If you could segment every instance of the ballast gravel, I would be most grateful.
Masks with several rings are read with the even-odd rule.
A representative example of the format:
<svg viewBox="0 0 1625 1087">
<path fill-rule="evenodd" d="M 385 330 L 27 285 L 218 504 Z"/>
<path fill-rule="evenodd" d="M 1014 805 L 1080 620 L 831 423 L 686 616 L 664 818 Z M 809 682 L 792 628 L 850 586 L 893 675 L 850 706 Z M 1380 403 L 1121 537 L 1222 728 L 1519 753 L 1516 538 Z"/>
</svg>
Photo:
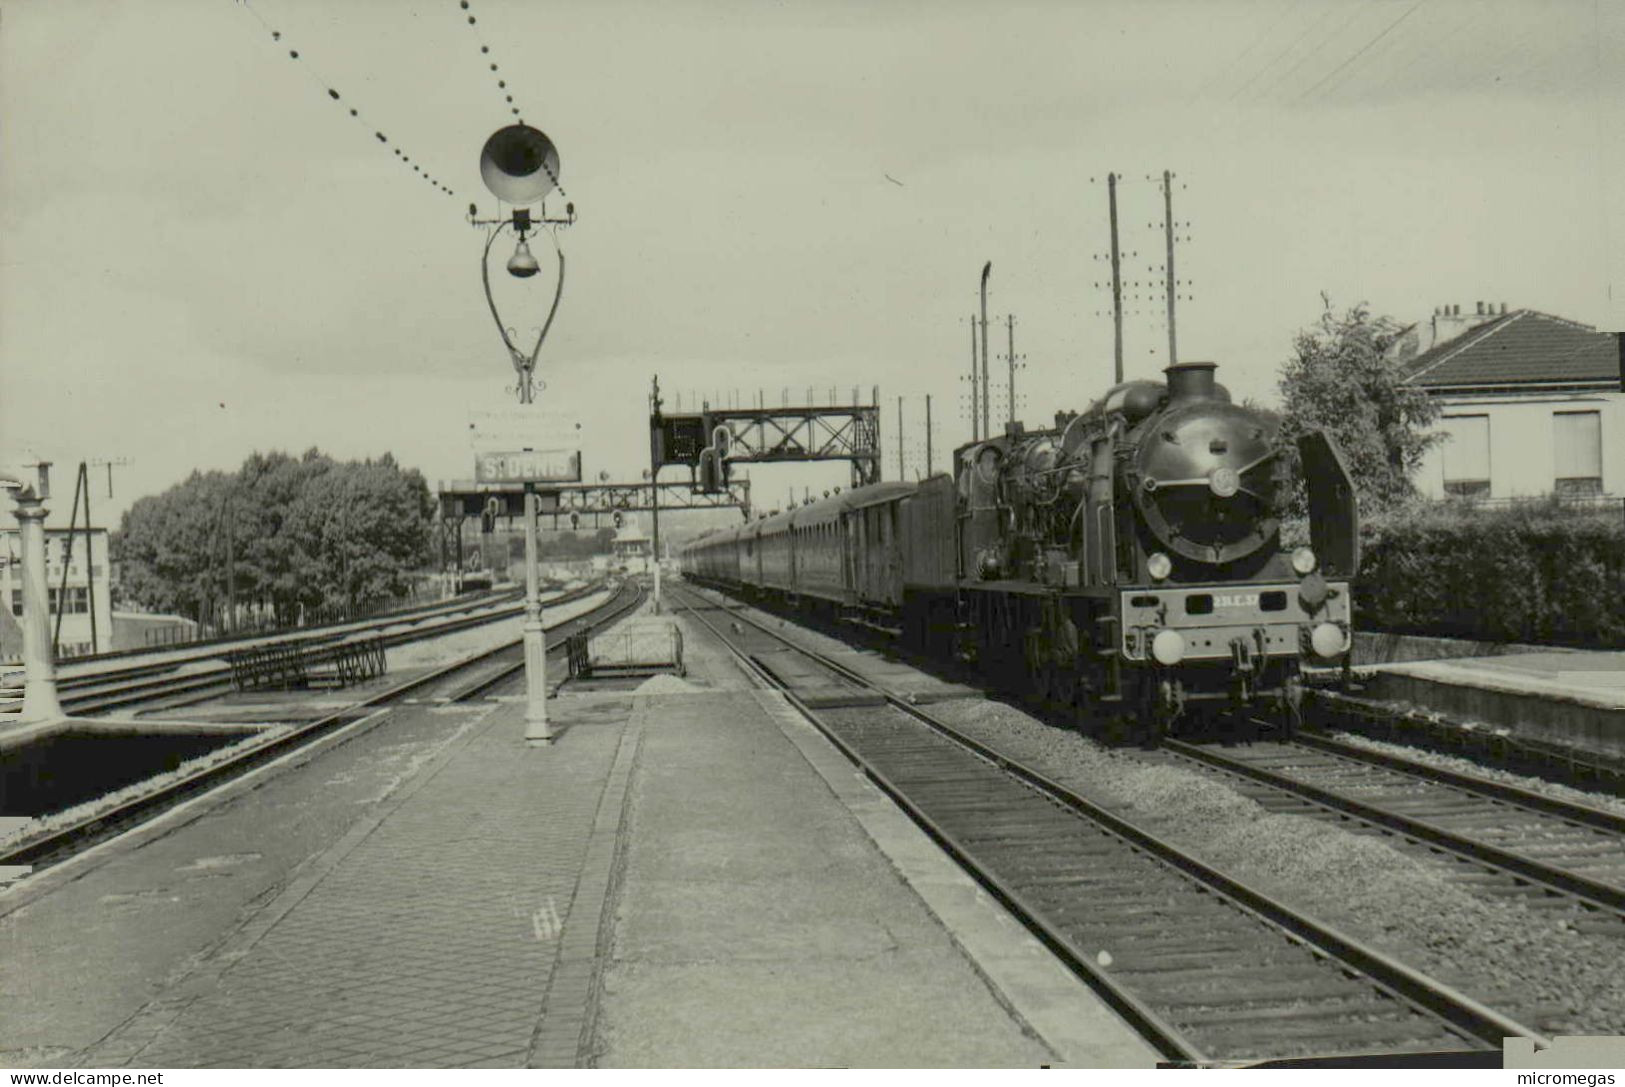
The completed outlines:
<svg viewBox="0 0 1625 1087">
<path fill-rule="evenodd" d="M 932 714 L 1186 850 L 1210 865 L 1547 1034 L 1625 1034 L 1625 938 L 1577 930 L 1589 916 L 1577 907 L 1542 908 L 1479 892 L 1446 876 L 1469 869 L 1448 860 L 1427 860 L 1396 847 L 1385 836 L 1354 832 L 1314 818 L 1272 813 L 1223 782 L 1195 771 L 1152 763 L 1135 751 L 1105 748 L 1087 737 L 1052 726 L 1002 702 L 974 698 L 931 704 Z M 824 652 L 853 651 L 849 645 L 774 617 L 767 622 L 797 642 Z"/>
<path fill-rule="evenodd" d="M 1083 736 L 1048 725 L 1005 703 L 970 699 L 931 706 L 934 714 L 994 748 L 1035 768 L 1223 871 L 1544 1033 L 1625 1033 L 1625 926 L 1619 938 L 1576 930 L 1587 915 L 1577 907 L 1528 906 L 1524 901 L 1478 893 L 1446 875 L 1470 870 L 1450 860 L 1426 860 L 1394 846 L 1382 835 L 1355 832 L 1317 819 L 1271 812 L 1221 781 L 1179 767 L 1157 764 L 1132 751 L 1108 749 Z"/>
</svg>

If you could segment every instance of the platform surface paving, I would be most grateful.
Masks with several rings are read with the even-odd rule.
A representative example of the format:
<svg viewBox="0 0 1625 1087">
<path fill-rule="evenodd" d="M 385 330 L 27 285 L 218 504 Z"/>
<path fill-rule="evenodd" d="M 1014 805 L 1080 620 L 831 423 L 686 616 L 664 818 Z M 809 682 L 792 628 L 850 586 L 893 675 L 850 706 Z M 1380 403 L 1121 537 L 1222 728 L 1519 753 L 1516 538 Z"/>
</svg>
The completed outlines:
<svg viewBox="0 0 1625 1087">
<path fill-rule="evenodd" d="M 86 1063 L 155 1066 L 524 1066 L 531 1058 L 563 929 L 607 778 L 624 732 L 626 705 L 619 699 L 597 715 L 578 711 L 566 736 L 551 749 L 527 750 L 521 742 L 518 705 L 505 705 L 469 733 L 462 744 L 321 857 L 213 955 L 84 1055 Z"/>
<path fill-rule="evenodd" d="M 1521 653 L 1380 665 L 1378 671 L 1442 683 L 1537 697 L 1584 702 L 1598 706 L 1625 709 L 1625 651 L 1558 651 Z"/>
<path fill-rule="evenodd" d="M 566 692 L 550 704 L 562 735 L 551 747 L 526 747 L 519 701 L 395 707 L 358 738 L 291 766 L 35 893 L 0 900 L 0 1066 L 171 1067 L 904 1065 L 1040 1065 L 1056 1056 L 995 991 L 809 761 L 721 651 L 692 644 L 690 687 L 654 694 Z"/>
</svg>

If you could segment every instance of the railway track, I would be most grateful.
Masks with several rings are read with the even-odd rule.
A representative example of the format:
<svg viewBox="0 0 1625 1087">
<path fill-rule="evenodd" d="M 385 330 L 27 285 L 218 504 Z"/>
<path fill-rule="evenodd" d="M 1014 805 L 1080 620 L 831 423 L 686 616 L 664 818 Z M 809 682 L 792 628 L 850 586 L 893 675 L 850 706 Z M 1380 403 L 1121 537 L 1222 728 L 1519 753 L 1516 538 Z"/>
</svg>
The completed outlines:
<svg viewBox="0 0 1625 1087">
<path fill-rule="evenodd" d="M 1261 743 L 1221 750 L 1172 740 L 1162 745 L 1165 756 L 1237 779 L 1240 791 L 1273 810 L 1292 810 L 1334 820 L 1353 820 L 1457 858 L 1465 869 L 1457 877 L 1503 895 L 1572 901 L 1593 915 L 1577 923 L 1585 931 L 1625 938 L 1625 816 L 1507 785 L 1376 752 L 1326 737 L 1306 733 L 1291 743 Z"/>
<path fill-rule="evenodd" d="M 784 696 L 1170 1060 L 1197 1063 L 1252 1063 L 1275 1060 L 1419 1060 L 1497 1063 L 1503 1036 L 1539 1033 L 1213 869 L 1156 836 L 960 732 L 923 709 L 893 696 L 838 662 L 788 640 L 732 607 L 725 628 L 711 620 L 715 606 L 680 587 L 673 599 L 704 602 L 692 614 L 738 656 L 747 669 Z"/>
<path fill-rule="evenodd" d="M 524 668 L 521 639 L 474 654 L 369 695 L 340 710 L 274 736 L 227 759 L 202 768 L 69 825 L 57 827 L 9 845 L 0 855 L 0 866 L 25 865 L 38 872 L 90 847 L 131 829 L 179 803 L 201 795 L 365 716 L 365 711 L 395 703 L 421 691 L 455 680 L 463 681 L 446 695 L 449 702 L 475 699 Z M 563 658 L 565 637 L 580 630 L 598 628 L 613 622 L 635 609 L 643 600 L 643 589 L 631 581 L 623 583 L 611 598 L 590 612 L 547 627 L 550 660 Z"/>
<path fill-rule="evenodd" d="M 381 638 L 385 648 L 456 632 L 521 614 L 523 604 L 503 593 L 499 598 L 382 616 L 374 620 L 311 633 L 304 632 L 252 642 L 230 643 L 177 658 L 58 678 L 59 702 L 66 713 L 75 716 L 89 716 L 142 705 L 159 705 L 172 708 L 210 699 L 233 689 L 232 670 L 223 655 L 246 645 L 295 644 L 310 647 L 372 637 Z M 601 588 L 598 584 L 565 593 L 546 602 L 551 606 L 569 603 Z M 21 700 L 0 708 L 0 713 L 19 710 Z M 380 636 L 370 632 L 385 630 Z"/>
</svg>

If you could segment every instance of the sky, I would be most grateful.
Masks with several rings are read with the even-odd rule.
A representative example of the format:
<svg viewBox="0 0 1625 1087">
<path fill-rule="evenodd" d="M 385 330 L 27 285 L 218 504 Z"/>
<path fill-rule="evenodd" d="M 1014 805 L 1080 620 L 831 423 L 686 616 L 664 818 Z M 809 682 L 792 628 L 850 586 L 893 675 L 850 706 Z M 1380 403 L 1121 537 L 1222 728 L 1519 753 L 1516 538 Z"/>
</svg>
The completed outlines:
<svg viewBox="0 0 1625 1087">
<path fill-rule="evenodd" d="M 969 434 L 965 389 L 979 273 L 989 260 L 996 417 L 1003 417 L 1007 314 L 1013 314 L 1019 416 L 1031 424 L 1088 405 L 1113 379 L 1105 174 L 1118 172 L 1128 377 L 1156 377 L 1167 363 L 1160 172 L 1173 171 L 1178 358 L 1214 360 L 1234 393 L 1269 401 L 1296 331 L 1316 322 L 1323 298 L 1416 322 L 1442 304 L 1529 307 L 1614 331 L 1625 327 L 1619 238 L 1625 226 L 1625 5 L 1589 0 L 1038 0 L 1025 3 L 809 2 L 436 0 L 13 0 L 0 18 L 0 460 L 30 451 L 56 463 L 53 523 L 65 521 L 77 462 L 122 461 L 92 494 L 99 525 L 197 469 L 235 469 L 252 451 L 321 449 L 342 459 L 391 453 L 436 483 L 473 476 L 468 414 L 512 404 L 512 370 L 479 286 L 483 232 L 465 221 L 470 201 L 488 218 L 498 207 L 477 174 L 480 146 L 518 110 L 560 148 L 560 181 L 579 218 L 557 235 L 568 260 L 562 304 L 539 361 L 540 405 L 581 421 L 585 474 L 633 481 L 647 466 L 647 393 L 658 373 L 669 409 L 712 400 L 880 395 L 885 477 L 897 478 L 897 397 L 903 397 L 906 474 L 924 470 L 924 396 L 933 397 L 935 469 Z M 543 273 L 522 283 L 502 273 L 508 242 L 492 250 L 498 307 L 521 337 L 542 323 L 553 289 L 551 247 L 537 238 Z M 759 509 L 849 480 L 846 465 L 758 466 L 750 473 Z"/>
</svg>

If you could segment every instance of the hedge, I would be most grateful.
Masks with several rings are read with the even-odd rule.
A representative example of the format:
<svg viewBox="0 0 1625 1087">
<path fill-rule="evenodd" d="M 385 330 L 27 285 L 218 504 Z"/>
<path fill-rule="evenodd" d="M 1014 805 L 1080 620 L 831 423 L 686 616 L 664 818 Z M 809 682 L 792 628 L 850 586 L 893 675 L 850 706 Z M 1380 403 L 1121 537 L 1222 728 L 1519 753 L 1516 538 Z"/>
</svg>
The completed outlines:
<svg viewBox="0 0 1625 1087">
<path fill-rule="evenodd" d="M 1491 510 L 1453 502 L 1418 504 L 1363 524 L 1361 566 L 1354 590 L 1355 628 L 1489 641 L 1625 649 L 1625 519 L 1620 508 L 1583 509 L 1559 506 L 1555 501 L 1534 501 Z"/>
</svg>

